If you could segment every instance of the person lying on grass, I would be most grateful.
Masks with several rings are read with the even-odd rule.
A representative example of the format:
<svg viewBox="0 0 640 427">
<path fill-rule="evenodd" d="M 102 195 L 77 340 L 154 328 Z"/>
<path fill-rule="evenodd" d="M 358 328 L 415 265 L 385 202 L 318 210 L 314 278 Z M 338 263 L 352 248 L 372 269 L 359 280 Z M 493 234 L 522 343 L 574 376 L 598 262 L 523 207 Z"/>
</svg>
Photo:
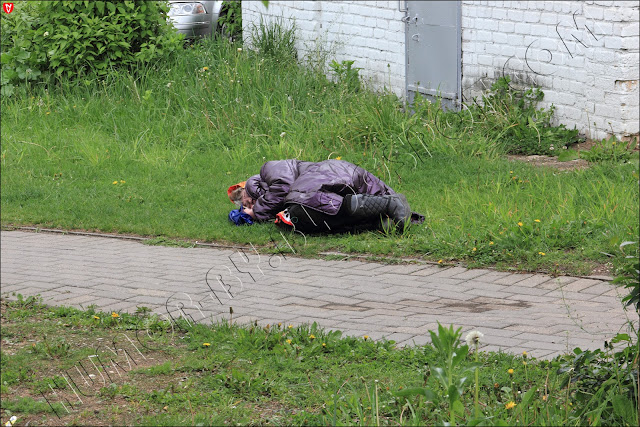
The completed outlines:
<svg viewBox="0 0 640 427">
<path fill-rule="evenodd" d="M 277 226 L 307 233 L 319 232 L 332 233 L 359 230 L 403 230 L 410 222 L 419 223 L 424 220 L 424 216 L 412 212 L 405 196 L 396 192 L 378 178 L 364 169 L 346 161 L 332 159 L 320 162 L 309 162 L 292 159 L 265 162 L 259 174 L 252 176 L 246 181 L 230 186 L 227 192 L 229 197 L 239 208 L 230 212 L 229 219 L 238 225 L 274 219 Z"/>
</svg>

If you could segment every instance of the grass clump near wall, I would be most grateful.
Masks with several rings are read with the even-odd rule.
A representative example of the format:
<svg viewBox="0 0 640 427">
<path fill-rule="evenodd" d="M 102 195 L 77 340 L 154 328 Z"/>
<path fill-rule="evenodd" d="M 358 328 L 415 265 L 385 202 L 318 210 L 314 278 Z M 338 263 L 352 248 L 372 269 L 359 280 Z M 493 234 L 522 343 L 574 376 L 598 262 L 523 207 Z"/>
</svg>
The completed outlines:
<svg viewBox="0 0 640 427">
<path fill-rule="evenodd" d="M 370 170 L 397 191 L 406 194 L 413 209 L 427 216 L 425 223 L 397 236 L 372 233 L 320 236 L 305 239 L 293 236 L 301 254 L 312 255 L 328 250 L 372 255 L 415 256 L 434 261 L 462 260 L 472 266 L 489 265 L 518 270 L 543 270 L 560 273 L 587 273 L 607 262 L 615 245 L 638 238 L 638 157 L 633 152 L 625 162 L 594 163 L 589 169 L 562 172 L 503 159 L 504 147 L 481 126 L 464 124 L 465 112 L 457 120 L 465 131 L 464 138 L 454 138 L 444 128 L 441 110 L 434 104 L 416 104 L 416 114 L 408 115 L 396 95 L 354 89 L 353 75 L 335 83 L 318 70 L 300 67 L 288 49 L 285 57 L 267 56 L 227 40 L 208 40 L 187 47 L 176 56 L 132 69 L 118 69 L 104 76 L 93 74 L 50 81 L 44 86 L 25 86 L 25 93 L 1 99 L 2 224 L 91 230 L 193 240 L 268 245 L 275 228 L 270 223 L 238 228 L 229 223 L 226 216 L 233 207 L 226 197 L 226 187 L 258 172 L 264 161 L 288 158 L 316 161 L 339 157 Z M 282 30 L 288 39 L 296 34 Z"/>
<path fill-rule="evenodd" d="M 437 113 L 433 119 L 436 131 L 446 138 L 471 142 L 482 141 L 479 154 L 486 153 L 528 155 L 545 155 L 556 156 L 580 140 L 577 129 L 570 130 L 563 125 L 552 125 L 555 108 L 552 104 L 549 108 L 538 108 L 538 103 L 543 100 L 544 94 L 540 88 L 531 88 L 519 89 L 513 86 L 508 75 L 494 82 L 489 90 L 478 99 L 474 98 L 471 102 L 464 104 L 461 112 Z M 427 118 L 432 109 L 426 108 Z M 418 100 L 419 106 L 422 100 Z"/>
</svg>

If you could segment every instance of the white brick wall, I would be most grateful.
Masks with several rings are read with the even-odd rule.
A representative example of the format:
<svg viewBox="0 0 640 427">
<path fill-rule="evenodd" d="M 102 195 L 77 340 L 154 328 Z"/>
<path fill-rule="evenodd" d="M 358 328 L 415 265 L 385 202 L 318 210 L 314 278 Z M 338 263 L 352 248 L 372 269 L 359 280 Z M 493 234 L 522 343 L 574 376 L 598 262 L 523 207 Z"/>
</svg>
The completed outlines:
<svg viewBox="0 0 640 427">
<path fill-rule="evenodd" d="M 514 84 L 539 85 L 546 94 L 542 106 L 556 105 L 556 120 L 571 128 L 576 127 L 584 134 L 593 138 L 604 138 L 612 132 L 623 138 L 639 133 L 639 50 L 640 38 L 639 3 L 635 1 L 486 1 L 462 0 L 462 78 L 463 98 L 468 100 L 477 95 L 505 72 L 511 76 Z M 361 74 L 373 87 L 390 89 L 398 95 L 404 95 L 406 70 L 405 25 L 401 20 L 405 14 L 398 9 L 402 2 L 396 0 L 382 1 L 339 0 L 331 1 L 299 1 L 271 0 L 267 9 L 260 1 L 243 0 L 243 28 L 247 34 L 251 25 L 258 22 L 261 16 L 267 21 L 274 18 L 295 19 L 299 32 L 298 50 L 301 58 L 312 52 L 314 43 L 321 43 L 333 51 L 328 60 L 355 60 L 354 67 L 362 67 Z"/>
<path fill-rule="evenodd" d="M 314 43 L 323 42 L 328 50 L 333 50 L 328 59 L 337 61 L 354 60 L 353 67 L 363 68 L 359 74 L 375 88 L 387 88 L 399 95 L 403 95 L 405 86 L 405 24 L 399 20 L 405 15 L 398 10 L 398 1 L 270 1 L 267 9 L 260 1 L 250 1 L 244 0 L 242 4 L 244 32 L 248 33 L 251 25 L 259 22 L 261 14 L 266 21 L 279 18 L 294 19 L 298 30 L 299 39 L 297 45 L 299 57 L 305 58 L 314 48 Z"/>
<path fill-rule="evenodd" d="M 543 106 L 555 105 L 557 121 L 571 127 L 576 126 L 583 133 L 594 138 L 604 138 L 613 131 L 619 137 L 637 135 L 639 130 L 638 89 L 639 4 L 635 2 L 615 1 L 571 1 L 567 2 L 539 1 L 488 2 L 485 6 L 469 0 L 464 0 L 462 4 L 463 96 L 468 99 L 479 94 L 479 81 L 485 85 L 502 75 L 502 67 L 506 62 L 505 73 L 511 75 L 515 83 L 538 84 L 546 94 Z M 499 35 L 494 33 L 490 47 L 483 34 L 491 21 L 499 20 Z"/>
</svg>

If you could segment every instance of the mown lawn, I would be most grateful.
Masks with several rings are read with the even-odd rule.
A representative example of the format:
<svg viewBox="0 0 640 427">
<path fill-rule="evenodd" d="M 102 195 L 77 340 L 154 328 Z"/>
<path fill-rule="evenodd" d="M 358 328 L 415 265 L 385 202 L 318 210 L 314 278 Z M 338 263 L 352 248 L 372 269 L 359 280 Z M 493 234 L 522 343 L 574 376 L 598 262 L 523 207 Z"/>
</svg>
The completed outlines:
<svg viewBox="0 0 640 427">
<path fill-rule="evenodd" d="M 356 235 L 312 236 L 301 243 L 306 256 L 329 250 L 358 254 L 419 257 L 433 261 L 462 261 L 472 266 L 493 265 L 497 268 L 587 274 L 608 262 L 610 255 L 622 241 L 638 241 L 638 152 L 622 161 L 592 162 L 587 170 L 560 171 L 507 160 L 490 133 L 472 131 L 477 124 L 468 123 L 463 137 L 456 137 L 433 105 L 422 106 L 416 115 L 405 114 L 401 101 L 391 94 L 376 94 L 327 80 L 323 74 L 282 58 L 262 57 L 231 43 L 214 41 L 188 48 L 172 62 L 148 67 L 133 74 L 115 71 L 104 80 L 87 78 L 29 90 L 29 95 L 2 99 L 1 138 L 2 225 L 91 230 L 193 240 L 266 245 L 275 229 L 272 224 L 236 228 L 226 218 L 233 205 L 226 199 L 226 187 L 258 172 L 264 161 L 287 158 L 315 161 L 339 157 L 367 168 L 398 191 L 406 194 L 413 209 L 425 215 L 426 222 L 399 235 L 389 236 L 373 232 Z"/>
</svg>

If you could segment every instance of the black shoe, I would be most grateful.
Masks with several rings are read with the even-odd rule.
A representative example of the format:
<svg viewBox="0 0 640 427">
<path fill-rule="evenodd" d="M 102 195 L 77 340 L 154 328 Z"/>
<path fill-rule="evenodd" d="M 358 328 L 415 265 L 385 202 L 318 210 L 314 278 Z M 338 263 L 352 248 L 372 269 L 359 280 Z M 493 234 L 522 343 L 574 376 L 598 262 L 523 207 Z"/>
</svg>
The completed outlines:
<svg viewBox="0 0 640 427">
<path fill-rule="evenodd" d="M 358 194 L 354 195 L 348 195 L 344 198 L 347 205 L 347 211 L 350 216 L 359 219 L 367 219 L 376 218 L 382 215 L 386 215 L 387 210 L 389 203 L 387 196 L 378 196 L 363 194 Z"/>
<path fill-rule="evenodd" d="M 344 198 L 347 205 L 347 211 L 349 215 L 356 219 L 363 220 L 373 220 L 381 218 L 381 228 L 387 231 L 395 226 L 402 230 L 411 217 L 411 211 L 405 196 L 401 194 L 379 196 L 363 194 L 349 195 Z M 392 221 L 391 225 L 388 219 Z"/>
<path fill-rule="evenodd" d="M 410 223 L 411 215 L 411 210 L 408 202 L 406 198 L 403 194 L 398 193 L 398 194 L 391 196 L 386 196 L 390 198 L 389 205 L 387 210 L 389 217 L 393 220 L 395 224 L 400 230 L 404 229 L 406 223 Z"/>
</svg>

